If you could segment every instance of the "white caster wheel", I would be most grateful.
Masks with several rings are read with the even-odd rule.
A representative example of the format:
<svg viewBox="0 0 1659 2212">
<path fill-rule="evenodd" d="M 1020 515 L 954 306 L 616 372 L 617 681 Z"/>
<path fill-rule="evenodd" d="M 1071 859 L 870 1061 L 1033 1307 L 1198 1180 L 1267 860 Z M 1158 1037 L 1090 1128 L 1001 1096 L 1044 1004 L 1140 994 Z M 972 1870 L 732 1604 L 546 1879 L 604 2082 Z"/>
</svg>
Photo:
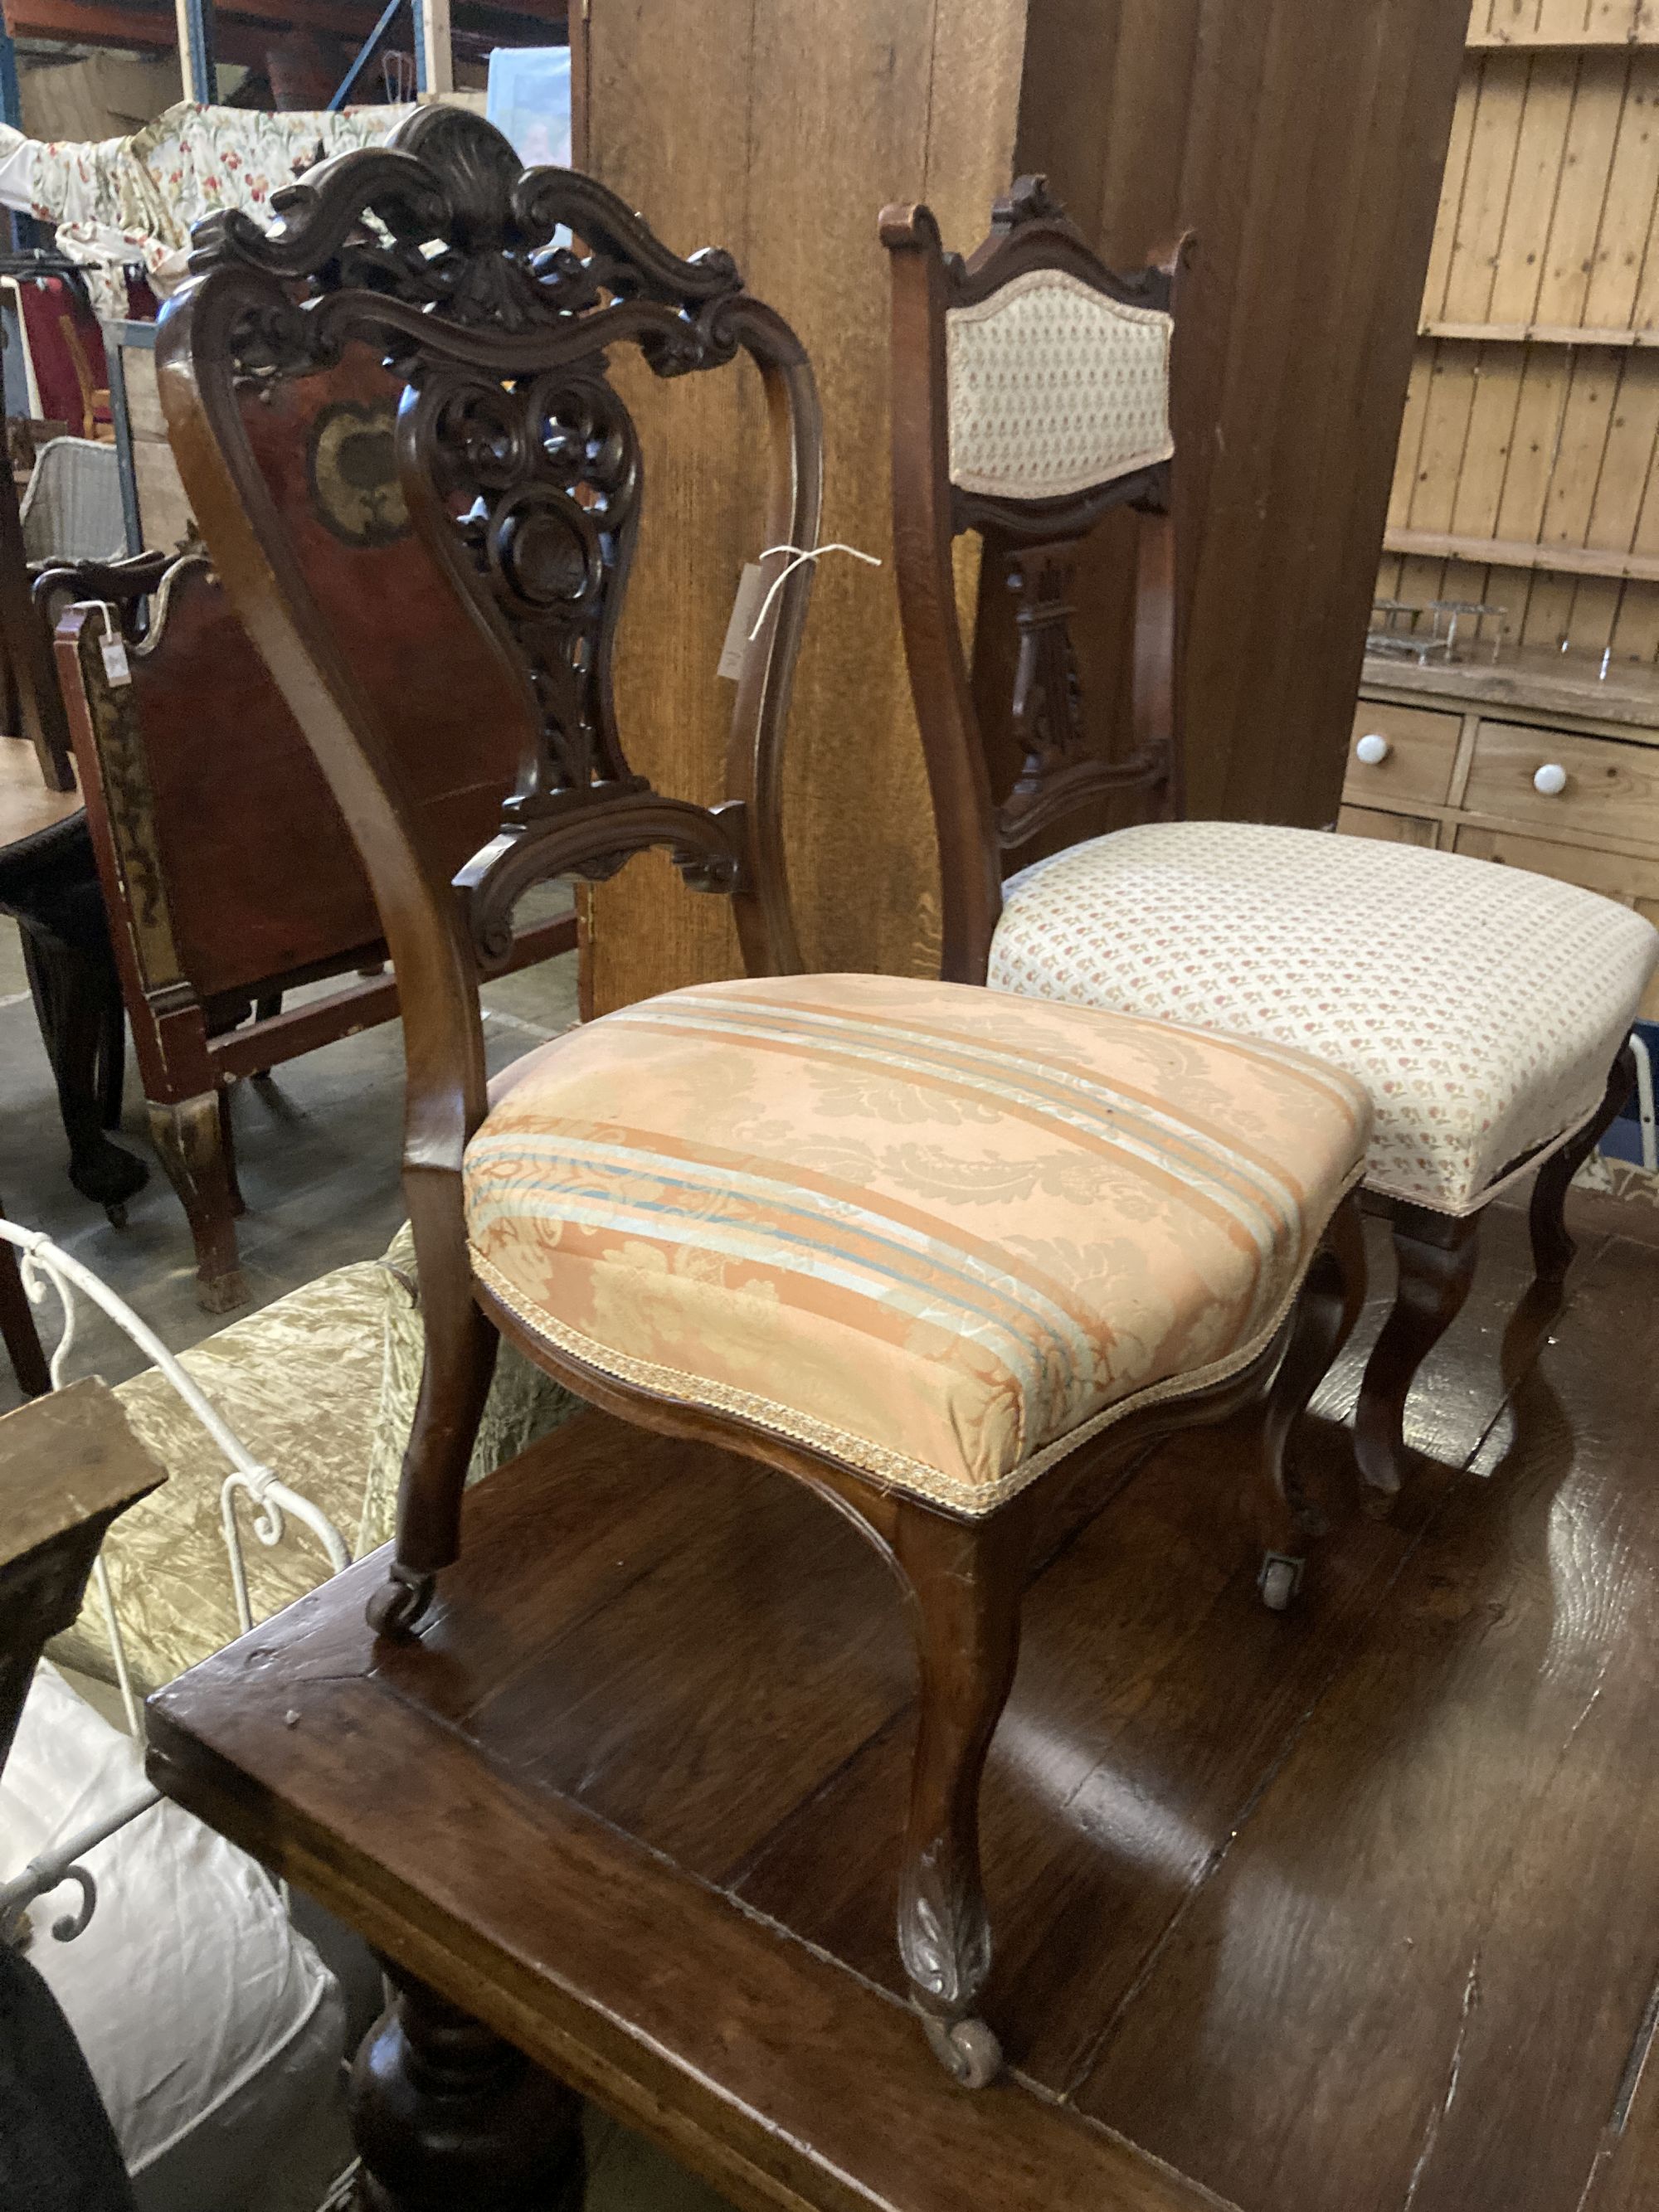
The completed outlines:
<svg viewBox="0 0 1659 2212">
<path fill-rule="evenodd" d="M 1287 1610 L 1299 1587 L 1304 1562 L 1281 1555 L 1270 1553 L 1264 1559 L 1258 1579 L 1258 1585 L 1263 1602 L 1269 1610 L 1279 1613 Z"/>
</svg>

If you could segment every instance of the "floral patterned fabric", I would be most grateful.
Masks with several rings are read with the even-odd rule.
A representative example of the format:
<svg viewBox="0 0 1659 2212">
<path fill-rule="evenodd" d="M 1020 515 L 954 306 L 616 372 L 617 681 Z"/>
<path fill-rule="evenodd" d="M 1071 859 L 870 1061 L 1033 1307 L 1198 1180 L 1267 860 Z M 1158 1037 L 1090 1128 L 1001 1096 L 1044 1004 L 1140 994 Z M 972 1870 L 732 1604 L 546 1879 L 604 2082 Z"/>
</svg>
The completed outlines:
<svg viewBox="0 0 1659 2212">
<path fill-rule="evenodd" d="M 157 290 L 165 294 L 183 280 L 191 225 L 216 209 L 236 208 L 264 219 L 270 196 L 323 155 L 380 142 L 411 112 L 407 106 L 368 106 L 330 112 L 272 113 L 181 101 L 131 136 L 96 142 L 34 142 L 0 127 L 0 168 L 7 176 L 6 204 L 26 205 L 38 218 L 57 225 L 57 244 L 70 258 L 87 266 L 94 308 L 104 318 L 125 317 L 128 312 L 122 265 L 139 260 Z"/>
<path fill-rule="evenodd" d="M 1168 405 L 1172 319 L 1165 313 L 1121 305 L 1062 271 L 1039 269 L 1013 279 L 981 303 L 946 312 L 950 480 L 961 489 L 1023 501 L 1077 493 L 1171 457 L 1174 448 Z"/>
<path fill-rule="evenodd" d="M 1376 1107 L 1366 1182 L 1378 1191 L 1455 1215 L 1476 1211 L 1522 1158 L 1560 1141 L 1593 1114 L 1659 954 L 1659 934 L 1640 916 L 1592 892 L 1466 856 L 1267 824 L 1197 822 L 1142 826 L 1073 847 L 1010 880 L 988 978 L 995 991 L 1158 1018 L 1307 1050 L 1364 1082 Z"/>
<path fill-rule="evenodd" d="M 1244 1365 L 1273 1338 L 1333 1207 L 1360 1168 L 1370 1117 L 1363 1086 L 1298 1053 L 1090 1011 L 1036 1005 L 962 986 L 845 975 L 702 986 L 652 999 L 560 1037 L 514 1065 L 465 1159 L 469 1230 L 477 1277 L 532 1332 L 609 1376 L 740 1418 L 968 1516 L 990 1511 L 1094 1428 L 1151 1398 L 1186 1393 Z"/>
</svg>

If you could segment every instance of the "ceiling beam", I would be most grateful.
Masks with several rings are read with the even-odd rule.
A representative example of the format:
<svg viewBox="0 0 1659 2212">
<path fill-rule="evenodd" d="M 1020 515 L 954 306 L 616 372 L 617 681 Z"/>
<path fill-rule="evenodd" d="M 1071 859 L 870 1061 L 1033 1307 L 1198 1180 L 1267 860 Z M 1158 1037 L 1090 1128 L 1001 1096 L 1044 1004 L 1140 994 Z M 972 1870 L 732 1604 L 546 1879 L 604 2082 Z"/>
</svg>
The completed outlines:
<svg viewBox="0 0 1659 2212">
<path fill-rule="evenodd" d="M 0 0 L 5 31 L 15 37 L 157 51 L 177 51 L 179 40 L 178 17 L 167 0 L 148 5 L 145 0 Z M 327 31 L 358 46 L 375 24 L 379 12 L 374 0 L 213 0 L 210 13 L 218 59 L 258 67 L 270 36 L 295 27 Z M 453 27 L 459 32 L 476 27 L 485 33 L 504 33 L 514 19 L 562 29 L 567 19 L 566 0 L 517 0 L 511 9 L 453 0 Z"/>
</svg>

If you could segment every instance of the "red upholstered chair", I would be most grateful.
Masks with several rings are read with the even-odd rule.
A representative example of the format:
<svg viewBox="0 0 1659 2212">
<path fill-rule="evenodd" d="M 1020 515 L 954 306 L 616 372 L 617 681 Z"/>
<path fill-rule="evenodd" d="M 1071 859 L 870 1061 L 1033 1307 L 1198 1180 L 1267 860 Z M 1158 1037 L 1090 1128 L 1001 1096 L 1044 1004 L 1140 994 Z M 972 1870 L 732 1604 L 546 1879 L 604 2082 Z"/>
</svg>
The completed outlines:
<svg viewBox="0 0 1659 2212">
<path fill-rule="evenodd" d="M 1376 1109 L 1365 1189 L 1392 1217 L 1399 1294 L 1364 1373 L 1357 1420 L 1358 1457 L 1368 1482 L 1387 1493 L 1400 1484 L 1404 1408 L 1414 1376 L 1468 1294 L 1484 1208 L 1518 1176 L 1542 1163 L 1531 1211 L 1537 1277 L 1558 1291 L 1573 1250 L 1562 1216 L 1568 1184 L 1629 1091 L 1628 1031 L 1659 951 L 1659 933 L 1634 912 L 1574 886 L 1454 854 L 1270 825 L 1182 819 L 1173 472 L 1178 463 L 1170 366 L 1177 330 L 1175 263 L 1122 277 L 1106 269 L 1035 177 L 996 206 L 991 235 L 966 259 L 945 253 L 929 210 L 890 206 L 880 219 L 892 270 L 894 532 L 907 653 L 940 826 L 945 975 L 1048 1001 L 1162 1019 L 1315 1054 L 1364 1085 Z M 1111 511 L 1127 507 L 1140 517 L 1133 748 L 1109 765 L 1085 744 L 1067 585 L 1085 542 Z M 994 719 L 977 712 L 955 596 L 952 543 L 977 529 L 1018 595 L 1018 657 L 1011 700 Z M 1091 836 L 1103 799 L 1138 792 L 1152 820 L 1107 836 Z"/>
<path fill-rule="evenodd" d="M 1026 1567 L 1077 1485 L 1164 1431 L 1272 1396 L 1240 1475 L 1279 1567 L 1303 1547 L 1282 1474 L 1284 1438 L 1352 1313 L 1351 1206 L 1370 1117 L 1363 1087 L 1302 1054 L 958 985 L 863 975 L 801 975 L 783 874 L 778 764 L 809 572 L 796 568 L 766 612 L 734 694 L 729 801 L 709 809 L 653 792 L 629 766 L 611 698 L 609 656 L 644 500 L 636 427 L 607 372 L 626 348 L 663 378 L 720 371 L 744 356 L 764 387 L 770 489 L 758 545 L 817 542 L 821 444 L 812 373 L 797 338 L 718 252 L 679 259 L 599 185 L 564 170 L 523 171 L 507 143 L 473 115 L 436 106 L 282 196 L 283 228 L 268 236 L 234 216 L 198 232 L 197 281 L 167 311 L 157 357 L 176 456 L 228 592 L 317 756 L 368 866 L 402 990 L 409 1074 L 404 1161 L 428 1346 L 390 1572 L 370 1616 L 382 1635 L 418 1637 L 459 1541 L 461 1486 L 500 1333 L 610 1416 L 619 1456 L 636 1425 L 716 1442 L 807 1485 L 848 1516 L 895 1569 L 916 1629 L 921 1709 L 897 1933 L 915 2004 L 934 2049 L 963 2081 L 988 2081 L 1000 2054 L 977 2008 L 991 1950 L 977 1856 L 978 1781 L 1013 1672 Z M 246 409 L 355 341 L 377 344 L 404 383 L 396 439 L 403 497 L 417 529 L 531 713 L 519 784 L 496 835 L 449 881 L 405 787 L 398 717 L 363 686 L 264 474 Z M 647 846 L 666 846 L 693 886 L 733 897 L 749 975 L 632 1005 L 526 1057 L 487 1101 L 476 988 L 520 892 L 547 873 L 609 873 Z"/>
</svg>

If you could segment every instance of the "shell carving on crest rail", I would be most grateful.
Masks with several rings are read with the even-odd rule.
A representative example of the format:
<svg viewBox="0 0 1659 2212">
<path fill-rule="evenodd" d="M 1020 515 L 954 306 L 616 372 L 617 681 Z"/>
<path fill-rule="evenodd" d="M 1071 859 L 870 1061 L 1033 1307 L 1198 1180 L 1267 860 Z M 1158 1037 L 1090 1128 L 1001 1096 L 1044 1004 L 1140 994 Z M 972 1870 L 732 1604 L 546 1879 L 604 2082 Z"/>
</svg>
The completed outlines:
<svg viewBox="0 0 1659 2212">
<path fill-rule="evenodd" d="M 386 145 L 338 155 L 271 199 L 278 222 L 267 231 L 239 210 L 219 213 L 196 228 L 191 269 L 236 290 L 225 339 L 239 379 L 286 379 L 328 368 L 353 341 L 374 344 L 406 387 L 398 421 L 399 466 L 412 520 L 454 580 L 510 637 L 540 742 L 506 809 L 505 835 L 568 821 L 563 865 L 595 875 L 611 872 L 643 842 L 665 842 L 699 886 L 732 889 L 743 868 L 742 810 L 706 811 L 656 797 L 629 768 L 616 726 L 611 690 L 611 647 L 639 516 L 641 462 L 635 422 L 607 377 L 607 348 L 630 343 L 664 378 L 730 362 L 763 315 L 723 251 L 676 257 L 620 199 L 589 177 L 556 168 L 526 169 L 501 134 L 467 111 L 435 107 L 420 111 Z M 585 842 L 575 819 L 602 796 L 611 805 L 638 796 L 620 841 Z M 487 882 L 501 839 L 470 870 L 474 901 L 499 905 Z M 477 913 L 474 924 L 497 950 L 506 915 Z"/>
</svg>

